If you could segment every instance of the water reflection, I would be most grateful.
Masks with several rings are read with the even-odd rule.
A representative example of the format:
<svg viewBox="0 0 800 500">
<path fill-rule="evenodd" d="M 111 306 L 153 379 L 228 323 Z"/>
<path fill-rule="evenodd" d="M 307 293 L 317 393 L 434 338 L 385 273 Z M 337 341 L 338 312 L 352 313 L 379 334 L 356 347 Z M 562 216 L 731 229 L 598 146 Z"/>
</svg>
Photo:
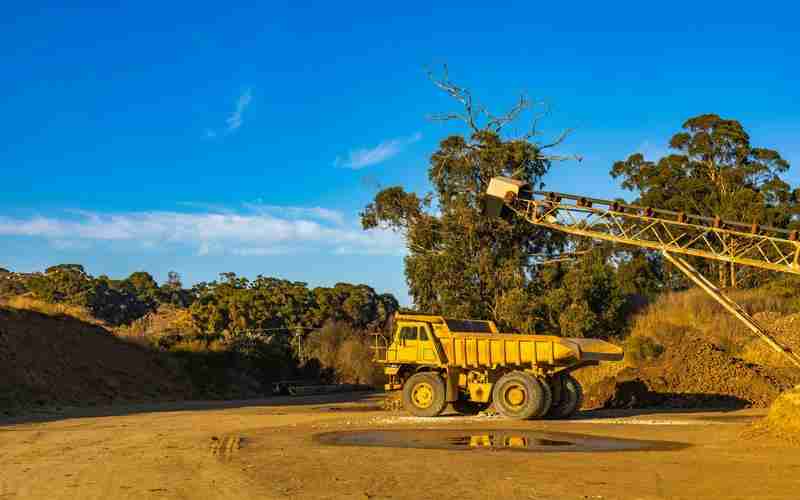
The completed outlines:
<svg viewBox="0 0 800 500">
<path fill-rule="evenodd" d="M 656 450 L 684 449 L 687 445 L 680 443 L 656 441 L 646 441 L 567 433 L 520 430 L 491 430 L 471 431 L 447 429 L 443 430 L 426 430 L 377 430 L 323 433 L 313 437 L 317 442 L 327 445 L 381 447 L 465 450 L 500 450 L 542 452 L 572 452 L 581 451 L 588 452 Z"/>
</svg>

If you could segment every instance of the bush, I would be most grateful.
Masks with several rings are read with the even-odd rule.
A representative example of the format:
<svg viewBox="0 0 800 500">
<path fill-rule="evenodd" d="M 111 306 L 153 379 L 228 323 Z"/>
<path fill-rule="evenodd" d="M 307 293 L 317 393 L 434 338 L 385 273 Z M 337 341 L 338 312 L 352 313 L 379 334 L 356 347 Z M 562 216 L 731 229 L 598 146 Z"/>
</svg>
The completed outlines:
<svg viewBox="0 0 800 500">
<path fill-rule="evenodd" d="M 638 364 L 655 359 L 661 355 L 664 351 L 664 347 L 651 338 L 637 335 L 628 337 L 625 342 L 624 347 L 625 354 L 628 360 L 634 364 Z"/>
<path fill-rule="evenodd" d="M 354 329 L 346 323 L 336 322 L 329 322 L 322 328 L 312 333 L 307 340 L 307 347 L 310 357 L 316 361 L 322 369 L 323 374 L 327 373 L 332 382 L 377 385 L 382 384 L 382 373 L 379 366 L 373 360 L 373 353 L 370 343 L 370 337 L 366 332 Z"/>
</svg>

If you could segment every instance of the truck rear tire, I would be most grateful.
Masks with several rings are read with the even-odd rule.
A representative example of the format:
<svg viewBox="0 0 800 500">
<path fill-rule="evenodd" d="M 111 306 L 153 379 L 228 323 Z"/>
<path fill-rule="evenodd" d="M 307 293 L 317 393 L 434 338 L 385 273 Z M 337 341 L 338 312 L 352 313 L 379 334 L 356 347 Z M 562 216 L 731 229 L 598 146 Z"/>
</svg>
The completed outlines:
<svg viewBox="0 0 800 500">
<path fill-rule="evenodd" d="M 526 419 L 539 417 L 545 414 L 550 406 L 550 390 L 543 383 L 533 376 L 525 372 L 515 371 L 503 375 L 493 388 L 493 399 L 495 407 L 500 414 L 508 418 L 519 419 Z"/>
<path fill-rule="evenodd" d="M 548 418 L 559 419 L 568 418 L 574 415 L 580 408 L 583 402 L 583 392 L 580 383 L 573 377 L 569 374 L 560 375 L 554 379 L 554 383 L 561 384 L 559 392 L 560 396 L 558 401 L 555 401 L 552 407 L 548 413 Z"/>
<path fill-rule="evenodd" d="M 552 408 L 553 400 L 553 390 L 550 384 L 546 379 L 542 378 L 535 379 L 540 383 L 543 389 L 544 393 L 544 398 L 545 400 L 539 413 L 534 417 L 539 418 L 544 417 L 550 410 Z"/>
<path fill-rule="evenodd" d="M 446 408 L 446 392 L 444 382 L 438 374 L 431 372 L 423 372 L 411 376 L 405 383 L 403 387 L 403 407 L 410 413 L 416 416 L 423 417 L 431 417 L 439 415 Z"/>
</svg>

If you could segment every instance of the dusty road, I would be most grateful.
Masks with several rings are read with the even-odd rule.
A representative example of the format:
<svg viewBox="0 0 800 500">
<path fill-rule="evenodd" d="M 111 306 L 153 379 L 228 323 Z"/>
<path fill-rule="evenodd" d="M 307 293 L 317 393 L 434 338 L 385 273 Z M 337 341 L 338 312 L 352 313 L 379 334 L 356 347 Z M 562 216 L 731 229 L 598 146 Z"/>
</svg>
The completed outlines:
<svg viewBox="0 0 800 500">
<path fill-rule="evenodd" d="M 421 420 L 378 410 L 376 396 L 347 401 L 341 397 L 279 398 L 241 403 L 198 403 L 154 405 L 57 414 L 0 421 L 0 499 L 223 498 L 479 498 L 483 499 L 602 498 L 798 498 L 800 487 L 800 449 L 766 437 L 742 439 L 742 433 L 758 412 L 624 414 L 594 413 L 572 422 L 510 422 L 503 419 L 453 416 Z M 647 451 L 572 451 L 564 447 L 532 451 L 494 450 L 481 447 L 461 450 L 394 447 L 335 446 L 319 443 L 319 436 L 334 431 L 372 431 L 381 430 L 409 430 L 403 436 L 427 435 L 416 430 L 441 430 L 451 435 L 480 436 L 487 434 L 487 429 L 515 431 L 549 431 L 574 435 L 672 442 L 681 446 Z"/>
</svg>

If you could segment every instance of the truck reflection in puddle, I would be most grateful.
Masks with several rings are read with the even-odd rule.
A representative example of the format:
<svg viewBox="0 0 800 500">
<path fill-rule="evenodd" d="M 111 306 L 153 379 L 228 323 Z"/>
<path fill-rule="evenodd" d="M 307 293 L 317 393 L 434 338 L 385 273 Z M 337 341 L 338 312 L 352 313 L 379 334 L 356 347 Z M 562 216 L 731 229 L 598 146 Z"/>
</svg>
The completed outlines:
<svg viewBox="0 0 800 500">
<path fill-rule="evenodd" d="M 458 436 L 446 439 L 451 445 L 461 447 L 468 446 L 472 448 L 503 448 L 526 449 L 532 446 L 536 447 L 541 446 L 573 446 L 573 442 L 548 439 L 538 438 L 532 438 L 526 435 L 516 434 L 476 434 L 465 436 Z"/>
<path fill-rule="evenodd" d="M 519 430 L 426 430 L 381 430 L 338 432 L 325 433 L 314 436 L 316 442 L 327 445 L 408 448 L 466 450 L 499 450 L 545 452 L 595 452 L 618 451 L 669 450 L 681 449 L 687 446 L 681 443 L 658 441 L 647 441 L 568 433 Z"/>
</svg>

